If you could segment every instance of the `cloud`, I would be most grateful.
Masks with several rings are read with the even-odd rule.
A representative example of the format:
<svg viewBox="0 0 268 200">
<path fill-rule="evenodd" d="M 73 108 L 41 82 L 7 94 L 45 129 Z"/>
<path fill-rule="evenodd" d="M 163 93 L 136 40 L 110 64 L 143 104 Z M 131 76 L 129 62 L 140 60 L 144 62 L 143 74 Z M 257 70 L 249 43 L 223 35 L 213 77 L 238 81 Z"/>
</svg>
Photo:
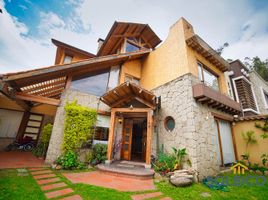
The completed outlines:
<svg viewBox="0 0 268 200">
<path fill-rule="evenodd" d="M 39 13 L 40 17 L 39 25 L 33 30 L 39 33 L 35 37 L 27 35 L 29 28 L 35 27 L 28 27 L 6 11 L 3 5 L 3 15 L 0 15 L 0 26 L 5 28 L 0 33 L 0 73 L 40 67 L 54 64 L 55 48 L 51 43 L 49 39 L 54 38 L 91 52 L 96 53 L 98 37 L 105 38 L 114 21 L 127 21 L 145 23 L 149 24 L 162 40 L 165 40 L 170 26 L 174 23 L 182 16 L 186 18 L 193 26 L 195 31 L 199 35 L 213 47 L 217 48 L 227 41 L 231 45 L 223 51 L 224 58 L 238 58 L 242 59 L 247 56 L 251 57 L 257 55 L 263 58 L 267 58 L 268 46 L 268 26 L 268 15 L 267 8 L 262 10 L 256 10 L 248 1 L 240 0 L 220 0 L 216 1 L 212 0 L 205 0 L 198 4 L 195 0 L 182 1 L 184 0 L 171 0 L 167 1 L 157 0 L 153 1 L 135 0 L 122 0 L 110 1 L 100 0 L 96 1 L 90 0 L 67 0 L 66 4 L 72 5 L 72 10 L 65 10 L 61 12 L 68 12 L 68 16 L 63 19 L 59 13 L 49 11 L 45 12 L 41 10 Z M 0 6 L 5 4 L 0 0 Z"/>
</svg>

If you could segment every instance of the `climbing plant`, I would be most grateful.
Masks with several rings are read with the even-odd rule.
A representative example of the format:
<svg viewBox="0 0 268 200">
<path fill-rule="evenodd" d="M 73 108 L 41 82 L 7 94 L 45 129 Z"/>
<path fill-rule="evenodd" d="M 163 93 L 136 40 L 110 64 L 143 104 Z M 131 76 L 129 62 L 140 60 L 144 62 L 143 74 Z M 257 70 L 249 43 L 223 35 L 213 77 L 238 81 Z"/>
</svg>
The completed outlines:
<svg viewBox="0 0 268 200">
<path fill-rule="evenodd" d="M 264 132 L 259 136 L 262 137 L 264 139 L 268 138 L 268 120 L 267 118 L 262 126 L 261 124 L 256 122 L 255 125 L 255 127 L 260 129 Z"/>
<path fill-rule="evenodd" d="M 242 132 L 243 139 L 245 140 L 246 144 L 246 151 L 247 155 L 249 153 L 248 150 L 248 146 L 251 144 L 256 144 L 257 142 L 255 135 L 255 132 L 253 131 L 246 131 L 248 132 L 243 133 L 245 132 Z"/>
<path fill-rule="evenodd" d="M 63 146 L 62 146 L 64 151 L 74 151 L 80 148 L 83 143 L 89 138 L 91 138 L 91 137 L 93 133 L 93 128 L 92 128 L 96 122 L 97 118 L 97 112 L 95 109 L 91 109 L 77 104 L 77 100 L 66 104 L 65 109 L 66 115 L 65 122 L 64 135 Z"/>
</svg>

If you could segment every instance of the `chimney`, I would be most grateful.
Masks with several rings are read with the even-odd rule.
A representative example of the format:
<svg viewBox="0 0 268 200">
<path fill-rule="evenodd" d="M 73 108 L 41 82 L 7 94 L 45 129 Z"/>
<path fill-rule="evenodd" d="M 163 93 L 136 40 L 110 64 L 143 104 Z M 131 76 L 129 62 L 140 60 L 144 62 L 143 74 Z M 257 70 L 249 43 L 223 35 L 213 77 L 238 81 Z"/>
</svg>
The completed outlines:
<svg viewBox="0 0 268 200">
<path fill-rule="evenodd" d="M 99 51 L 104 42 L 105 41 L 101 38 L 99 38 L 98 41 L 98 47 L 97 51 Z"/>
</svg>

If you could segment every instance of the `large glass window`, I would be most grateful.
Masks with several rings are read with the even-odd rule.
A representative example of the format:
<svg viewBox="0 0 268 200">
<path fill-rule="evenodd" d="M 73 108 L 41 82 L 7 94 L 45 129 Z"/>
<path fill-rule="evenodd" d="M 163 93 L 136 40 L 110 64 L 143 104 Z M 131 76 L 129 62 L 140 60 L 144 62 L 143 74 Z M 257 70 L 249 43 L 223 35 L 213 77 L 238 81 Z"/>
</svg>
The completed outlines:
<svg viewBox="0 0 268 200">
<path fill-rule="evenodd" d="M 199 63 L 198 64 L 198 72 L 199 78 L 202 82 L 208 86 L 212 87 L 214 89 L 219 91 L 218 77 L 206 69 L 206 68 L 203 64 Z"/>
<path fill-rule="evenodd" d="M 128 42 L 126 42 L 126 52 L 132 52 L 137 51 L 141 48 L 137 46 Z"/>
<path fill-rule="evenodd" d="M 72 81 L 71 88 L 76 89 L 82 92 L 89 93 L 97 96 L 101 96 L 106 92 L 108 81 L 108 77 L 109 73 L 107 72 L 108 73 L 104 73 L 92 76 L 87 77 Z"/>
<path fill-rule="evenodd" d="M 63 62 L 64 64 L 71 63 L 71 60 L 72 62 L 73 57 L 69 55 L 65 55 Z"/>
</svg>

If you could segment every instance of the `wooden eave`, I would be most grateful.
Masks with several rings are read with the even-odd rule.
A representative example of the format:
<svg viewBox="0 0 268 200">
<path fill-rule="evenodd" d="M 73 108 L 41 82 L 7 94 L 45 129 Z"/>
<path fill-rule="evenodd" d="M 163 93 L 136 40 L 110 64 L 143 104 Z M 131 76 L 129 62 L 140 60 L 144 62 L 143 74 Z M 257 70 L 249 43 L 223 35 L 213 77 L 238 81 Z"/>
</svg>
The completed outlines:
<svg viewBox="0 0 268 200">
<path fill-rule="evenodd" d="M 58 47 L 62 47 L 64 49 L 70 50 L 70 51 L 79 53 L 80 54 L 87 56 L 89 58 L 91 58 L 97 56 L 93 54 L 84 50 L 78 48 L 68 44 L 62 42 L 52 38 L 51 40 L 54 45 Z"/>
<path fill-rule="evenodd" d="M 115 22 L 109 32 L 107 36 L 99 50 L 97 54 L 97 56 L 109 55 L 110 54 L 116 53 L 117 48 L 122 43 L 124 38 L 127 37 L 141 37 L 151 48 L 155 48 L 161 41 L 159 37 L 153 31 L 148 24 L 131 23 L 125 22 Z"/>
<path fill-rule="evenodd" d="M 229 97 L 207 86 L 202 83 L 195 85 L 192 87 L 193 91 L 193 96 L 196 100 L 196 101 L 206 105 L 209 107 L 214 108 L 221 111 L 231 114 L 236 115 L 234 114 L 238 114 L 242 111 L 241 110 L 240 104 Z"/>
<path fill-rule="evenodd" d="M 266 120 L 268 119 L 268 115 L 254 115 L 250 116 L 240 117 L 234 118 L 234 121 L 240 122 L 241 121 L 245 121 L 260 120 Z"/>
<path fill-rule="evenodd" d="M 229 70 L 230 66 L 230 64 L 226 61 L 211 47 L 201 38 L 197 35 L 196 34 L 191 37 L 187 39 L 186 40 L 186 44 L 194 50 L 203 56 L 211 63 L 217 67 L 220 71 L 224 72 Z"/>
<path fill-rule="evenodd" d="M 119 108 L 125 106 L 125 105 L 133 100 L 136 100 L 150 108 L 155 109 L 157 104 L 156 97 L 152 92 L 148 91 L 137 85 L 133 83 L 127 82 L 124 83 L 111 90 L 105 94 L 101 97 L 101 101 L 102 101 L 110 107 L 113 108 Z"/>
</svg>

